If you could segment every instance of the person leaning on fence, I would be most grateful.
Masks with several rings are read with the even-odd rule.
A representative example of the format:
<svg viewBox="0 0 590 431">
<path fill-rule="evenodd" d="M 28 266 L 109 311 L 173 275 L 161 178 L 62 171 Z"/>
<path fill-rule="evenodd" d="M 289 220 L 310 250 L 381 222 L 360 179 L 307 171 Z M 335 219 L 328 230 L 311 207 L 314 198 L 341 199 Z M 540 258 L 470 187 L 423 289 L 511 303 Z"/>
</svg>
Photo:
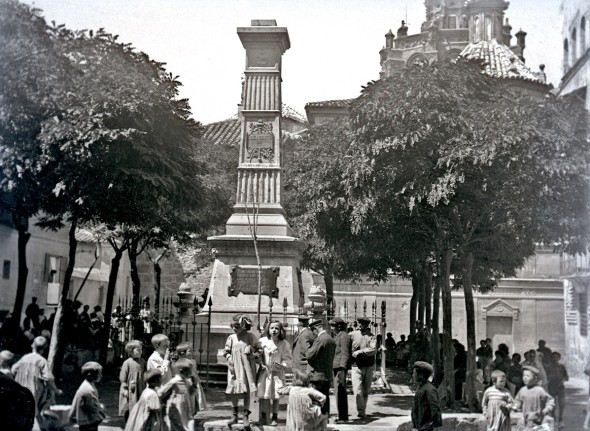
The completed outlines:
<svg viewBox="0 0 590 431">
<path fill-rule="evenodd" d="M 119 415 L 124 416 L 126 421 L 130 411 L 138 401 L 145 387 L 143 376 L 146 369 L 146 362 L 142 357 L 142 343 L 137 340 L 132 340 L 126 344 L 125 350 L 129 357 L 122 365 L 119 378 L 121 384 L 119 394 Z"/>
<path fill-rule="evenodd" d="M 413 428 L 420 431 L 431 431 L 435 428 L 443 425 L 439 398 L 436 388 L 430 383 L 429 379 L 433 372 L 433 368 L 428 362 L 418 361 L 413 364 L 413 380 L 418 386 L 414 398 L 414 404 L 411 413 Z"/>
</svg>

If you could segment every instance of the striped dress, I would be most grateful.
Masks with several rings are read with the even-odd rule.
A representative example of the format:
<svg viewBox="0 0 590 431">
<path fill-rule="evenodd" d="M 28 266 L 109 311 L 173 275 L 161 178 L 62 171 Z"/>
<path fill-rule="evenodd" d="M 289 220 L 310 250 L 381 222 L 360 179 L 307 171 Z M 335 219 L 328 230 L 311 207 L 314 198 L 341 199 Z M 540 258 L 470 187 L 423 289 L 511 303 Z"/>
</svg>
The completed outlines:
<svg viewBox="0 0 590 431">
<path fill-rule="evenodd" d="M 510 412 L 506 407 L 515 401 L 507 388 L 497 388 L 493 385 L 485 391 L 482 402 L 482 409 L 487 420 L 487 431 L 511 431 Z"/>
</svg>

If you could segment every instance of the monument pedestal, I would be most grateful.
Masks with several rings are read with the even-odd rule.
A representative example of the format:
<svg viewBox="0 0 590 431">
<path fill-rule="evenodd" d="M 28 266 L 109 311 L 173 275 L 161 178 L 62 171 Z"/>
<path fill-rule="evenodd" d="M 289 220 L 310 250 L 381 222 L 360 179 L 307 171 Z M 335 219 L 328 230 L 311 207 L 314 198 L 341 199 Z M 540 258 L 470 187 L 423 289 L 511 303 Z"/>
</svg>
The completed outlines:
<svg viewBox="0 0 590 431">
<path fill-rule="evenodd" d="M 233 316 L 239 313 L 245 314 L 253 320 L 254 328 L 258 323 L 256 319 L 258 307 L 258 273 L 259 269 L 252 237 L 248 235 L 224 235 L 207 239 L 216 250 L 216 259 L 209 288 L 209 294 L 213 305 L 212 328 L 227 328 L 227 333 L 230 334 L 230 323 Z M 256 239 L 261 268 L 262 294 L 261 302 L 262 324 L 269 311 L 269 300 L 272 299 L 273 307 L 273 315 L 282 319 L 284 311 L 290 322 L 295 322 L 301 300 L 304 294 L 299 263 L 305 244 L 302 240 L 288 236 L 260 236 Z M 282 309 L 285 298 L 287 305 L 286 310 Z"/>
</svg>

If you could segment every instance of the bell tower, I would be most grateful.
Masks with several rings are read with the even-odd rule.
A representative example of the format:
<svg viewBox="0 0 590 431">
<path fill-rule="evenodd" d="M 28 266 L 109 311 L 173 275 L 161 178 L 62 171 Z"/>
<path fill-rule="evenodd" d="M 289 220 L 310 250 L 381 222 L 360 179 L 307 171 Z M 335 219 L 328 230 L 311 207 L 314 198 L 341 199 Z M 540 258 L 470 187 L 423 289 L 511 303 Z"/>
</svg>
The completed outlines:
<svg viewBox="0 0 590 431">
<path fill-rule="evenodd" d="M 504 41 L 504 11 L 508 8 L 509 4 L 506 0 L 469 0 L 466 5 L 469 23 L 470 43 L 476 43 L 483 41 L 490 41 L 495 39 L 502 44 Z"/>
</svg>

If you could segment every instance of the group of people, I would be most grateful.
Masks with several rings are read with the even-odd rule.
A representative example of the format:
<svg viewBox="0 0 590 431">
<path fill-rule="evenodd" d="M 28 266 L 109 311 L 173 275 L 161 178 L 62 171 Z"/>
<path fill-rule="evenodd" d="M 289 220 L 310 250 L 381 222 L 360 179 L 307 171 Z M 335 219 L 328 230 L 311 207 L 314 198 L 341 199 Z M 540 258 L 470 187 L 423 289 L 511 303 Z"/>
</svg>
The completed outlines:
<svg viewBox="0 0 590 431">
<path fill-rule="evenodd" d="M 192 349 L 188 343 L 182 343 L 176 346 L 175 363 L 171 362 L 170 342 L 167 336 L 158 334 L 151 338 L 155 350 L 146 362 L 142 357 L 143 349 L 141 341 L 133 340 L 127 343 L 126 348 L 129 358 L 124 362 L 120 372 L 119 412 L 126 422 L 125 431 L 188 431 L 197 413 L 207 407 L 205 396 L 198 376 L 196 364 L 192 356 Z M 0 351 L 0 415 L 6 428 L 15 431 L 32 430 L 34 422 L 40 430 L 60 430 L 61 416 L 51 408 L 55 403 L 55 397 L 63 393 L 56 385 L 44 353 L 49 345 L 46 337 L 38 336 L 33 341 L 31 351 L 15 363 L 11 363 L 14 357 L 9 351 Z M 80 368 L 84 380 L 76 392 L 68 415 L 70 423 L 77 424 L 81 431 L 96 431 L 105 418 L 104 407 L 100 402 L 96 384 L 102 378 L 102 366 L 94 361 L 88 361 Z"/>
<path fill-rule="evenodd" d="M 510 430 L 510 410 L 522 410 L 522 418 L 518 429 L 526 430 L 545 424 L 562 428 L 563 424 L 565 401 L 565 382 L 569 379 L 566 367 L 560 362 L 561 354 L 547 347 L 545 340 L 539 340 L 538 348 L 527 351 L 524 355 L 525 359 L 521 363 L 521 355 L 517 353 L 510 355 L 507 344 L 499 344 L 492 361 L 492 348 L 491 339 L 480 341 L 481 346 L 476 352 L 478 360 L 478 374 L 476 380 L 481 387 L 492 385 L 483 393 L 482 408 L 487 418 L 489 430 Z"/>
<path fill-rule="evenodd" d="M 232 399 L 233 414 L 227 426 L 238 424 L 239 412 L 239 402 L 243 399 L 243 428 L 249 431 L 252 402 L 251 396 L 255 396 L 260 404 L 260 425 L 277 425 L 278 402 L 281 396 L 288 396 L 287 429 L 299 431 L 319 431 L 326 429 L 330 412 L 329 391 L 333 385 L 336 398 L 337 424 L 349 421 L 348 400 L 346 390 L 346 376 L 350 369 L 358 415 L 361 419 L 365 417 L 368 398 L 375 368 L 375 355 L 377 351 L 377 340 L 370 330 L 370 320 L 364 316 L 357 319 L 360 328 L 348 334 L 346 322 L 338 316 L 329 321 L 330 331 L 325 327 L 322 320 L 302 315 L 298 317 L 300 329 L 292 345 L 288 344 L 283 323 L 275 319 L 269 322 L 260 340 L 251 332 L 252 322 L 246 315 L 235 315 L 231 324 L 234 333 L 228 337 L 224 353 L 228 363 L 228 380 L 226 392 Z M 294 377 L 291 385 L 286 385 L 285 372 L 287 368 L 292 368 Z"/>
<path fill-rule="evenodd" d="M 151 340 L 154 351 L 146 362 L 142 357 L 142 344 L 138 339 L 128 342 L 125 349 L 129 357 L 122 365 L 120 373 L 119 414 L 126 419 L 125 431 L 141 430 L 150 431 L 187 431 L 193 428 L 191 424 L 198 412 L 207 409 L 205 395 L 198 374 L 196 362 L 193 358 L 193 352 L 189 343 L 180 343 L 175 347 L 176 361 L 171 362 L 170 340 L 164 334 L 155 334 Z"/>
</svg>

